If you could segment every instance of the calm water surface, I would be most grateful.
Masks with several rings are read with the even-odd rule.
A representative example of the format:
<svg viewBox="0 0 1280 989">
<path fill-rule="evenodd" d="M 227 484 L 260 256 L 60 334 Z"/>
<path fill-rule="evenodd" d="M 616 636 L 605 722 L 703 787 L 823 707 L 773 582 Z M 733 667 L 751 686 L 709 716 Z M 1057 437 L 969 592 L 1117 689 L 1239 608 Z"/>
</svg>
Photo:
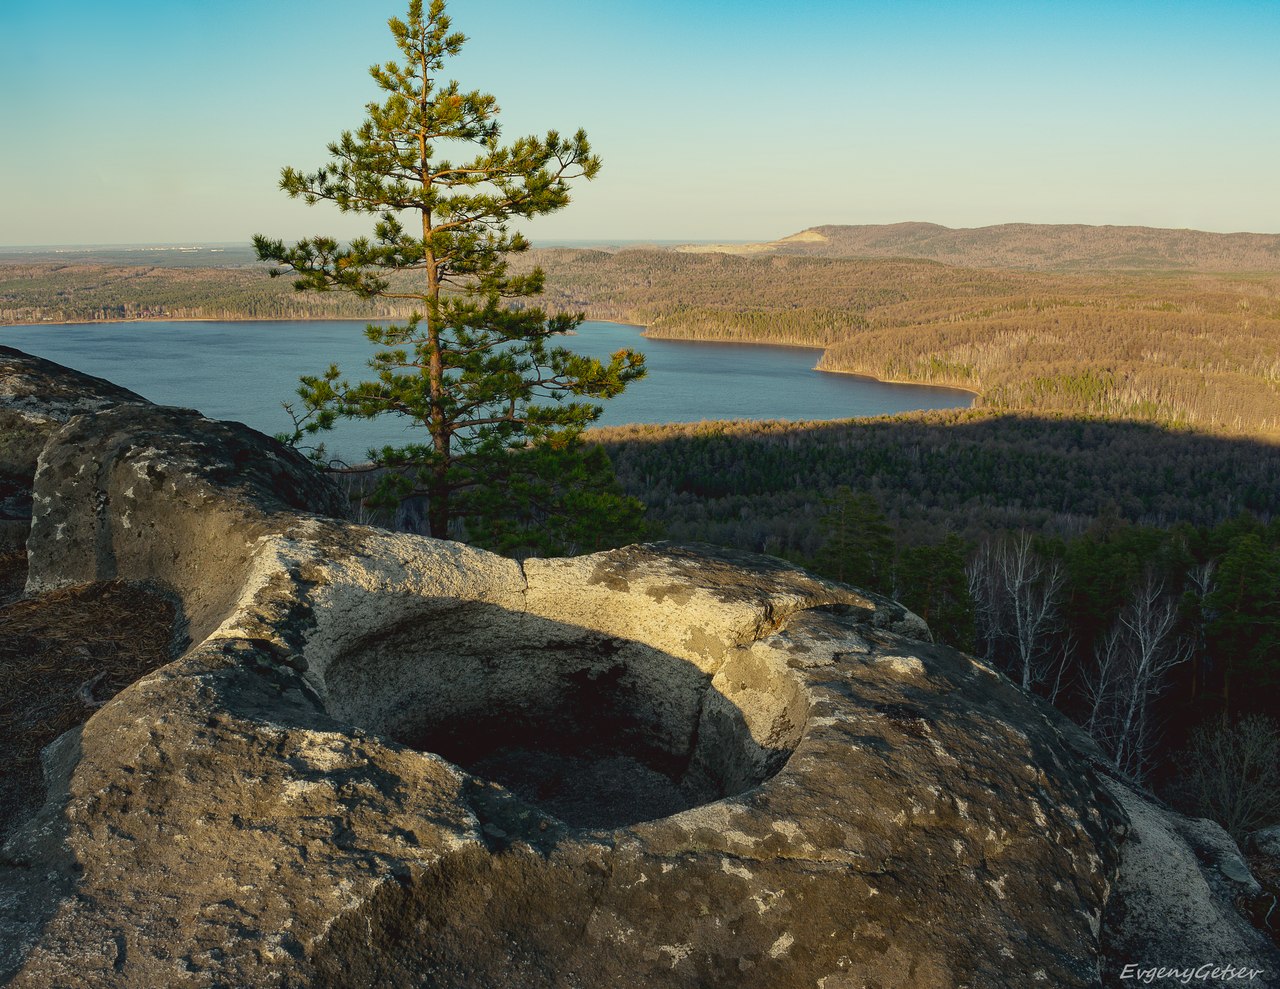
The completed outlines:
<svg viewBox="0 0 1280 989">
<path fill-rule="evenodd" d="M 211 418 L 238 420 L 271 435 L 291 427 L 280 402 L 294 398 L 299 374 L 318 374 L 335 361 L 350 381 L 362 380 L 371 348 L 363 335 L 363 323 L 351 321 L 154 322 L 0 327 L 0 342 L 123 385 L 157 403 L 195 408 Z M 629 386 L 623 395 L 605 403 L 600 425 L 735 419 L 830 419 L 887 414 L 913 410 L 969 407 L 973 396 L 958 390 L 882 383 L 858 377 L 813 371 L 821 351 L 805 348 L 643 339 L 640 327 L 589 321 L 563 343 L 576 352 L 602 358 L 626 346 L 645 353 L 649 376 Z M 324 440 L 331 451 L 349 458 L 359 457 L 368 446 L 424 440 L 420 433 L 390 421 L 343 422 Z"/>
</svg>

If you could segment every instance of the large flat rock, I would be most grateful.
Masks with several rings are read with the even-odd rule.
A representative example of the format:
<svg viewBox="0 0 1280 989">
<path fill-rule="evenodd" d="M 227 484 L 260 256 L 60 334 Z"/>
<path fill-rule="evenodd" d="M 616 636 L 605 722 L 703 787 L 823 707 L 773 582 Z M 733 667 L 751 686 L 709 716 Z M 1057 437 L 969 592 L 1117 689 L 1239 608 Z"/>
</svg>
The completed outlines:
<svg viewBox="0 0 1280 989">
<path fill-rule="evenodd" d="M 0 857 L 0 977 L 14 987 L 434 986 L 481 987 L 820 987 L 1097 986 L 1171 920 L 1168 891 L 1184 888 L 1219 940 L 1264 969 L 1276 959 L 1228 902 L 1247 880 L 1214 826 L 1173 816 L 1117 779 L 1078 730 L 975 659 L 929 642 L 925 624 L 898 604 L 767 558 L 658 542 L 574 559 L 514 562 L 470 547 L 345 523 L 338 494 L 300 458 L 239 426 L 126 402 L 63 422 L 40 450 L 30 547 L 33 590 L 108 576 L 160 585 L 181 604 L 193 640 L 181 658 L 134 683 L 46 751 L 49 802 L 8 840 Z"/>
</svg>

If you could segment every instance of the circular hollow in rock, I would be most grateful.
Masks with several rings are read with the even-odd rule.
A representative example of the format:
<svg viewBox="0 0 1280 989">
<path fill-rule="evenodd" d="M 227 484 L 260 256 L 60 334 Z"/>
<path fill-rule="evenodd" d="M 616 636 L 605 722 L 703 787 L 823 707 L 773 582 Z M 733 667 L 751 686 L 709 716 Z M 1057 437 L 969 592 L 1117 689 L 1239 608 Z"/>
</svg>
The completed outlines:
<svg viewBox="0 0 1280 989">
<path fill-rule="evenodd" d="M 710 675 L 694 664 L 643 644 L 479 602 L 457 602 L 367 634 L 327 664 L 323 683 L 327 709 L 333 715 L 417 749 L 436 753 L 478 777 L 501 784 L 530 804 L 573 827 L 610 829 L 666 816 L 749 789 L 775 773 L 789 756 L 799 733 L 782 745 L 757 742 L 777 735 L 713 687 Z"/>
</svg>

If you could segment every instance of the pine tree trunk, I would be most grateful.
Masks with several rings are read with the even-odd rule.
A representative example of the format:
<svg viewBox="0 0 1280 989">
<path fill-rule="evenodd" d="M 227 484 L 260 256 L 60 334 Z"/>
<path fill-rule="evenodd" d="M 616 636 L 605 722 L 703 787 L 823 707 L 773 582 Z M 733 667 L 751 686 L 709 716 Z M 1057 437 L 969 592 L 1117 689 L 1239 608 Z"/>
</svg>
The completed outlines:
<svg viewBox="0 0 1280 989">
<path fill-rule="evenodd" d="M 429 486 L 428 497 L 428 519 L 431 537 L 442 539 L 448 538 L 449 518 L 449 491 L 443 465 L 435 468 L 435 474 Z"/>
<path fill-rule="evenodd" d="M 442 406 L 443 384 L 443 362 L 440 350 L 438 325 L 434 321 L 427 331 L 430 341 L 430 359 L 428 383 L 430 390 L 430 418 L 429 427 L 436 455 L 428 492 L 428 517 L 431 535 L 436 538 L 447 538 L 450 516 L 450 494 L 449 477 L 451 437 Z"/>
<path fill-rule="evenodd" d="M 428 490 L 428 520 L 431 537 L 447 539 L 450 519 L 450 493 L 449 478 L 451 434 L 444 407 L 444 369 L 441 348 L 438 306 L 441 287 L 438 277 L 434 252 L 431 247 L 432 215 L 425 210 L 421 213 L 427 277 L 426 312 L 429 361 L 427 386 L 429 390 L 429 428 L 436 457 Z M 422 172 L 424 185 L 430 184 L 425 135 L 421 138 Z M 422 65 L 424 88 L 426 83 L 426 64 Z"/>
</svg>

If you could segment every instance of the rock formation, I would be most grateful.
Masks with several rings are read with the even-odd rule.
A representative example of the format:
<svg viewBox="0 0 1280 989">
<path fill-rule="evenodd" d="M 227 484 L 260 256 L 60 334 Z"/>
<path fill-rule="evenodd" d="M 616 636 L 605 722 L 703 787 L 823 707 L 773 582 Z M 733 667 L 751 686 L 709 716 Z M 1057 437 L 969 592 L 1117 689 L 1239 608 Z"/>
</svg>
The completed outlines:
<svg viewBox="0 0 1280 989">
<path fill-rule="evenodd" d="M 1255 832 L 1250 836 L 1250 840 L 1256 851 L 1271 858 L 1280 860 L 1280 825 L 1274 825 Z"/>
<path fill-rule="evenodd" d="M 32 482 L 38 457 L 50 434 L 73 417 L 125 404 L 146 404 L 146 400 L 132 392 L 101 379 L 92 377 L 0 345 L 0 548 L 24 542 L 30 525 Z"/>
<path fill-rule="evenodd" d="M 131 685 L 45 752 L 49 798 L 40 813 L 9 835 L 0 858 L 0 981 L 21 989 L 100 986 L 813 987 L 1099 986 L 1125 962 L 1157 964 L 1186 956 L 1280 971 L 1274 952 L 1229 904 L 1252 880 L 1220 828 L 1179 818 L 1110 774 L 1083 734 L 975 659 L 930 643 L 922 621 L 891 601 L 815 577 L 775 559 L 657 543 L 572 559 L 516 562 L 461 545 L 343 522 L 338 492 L 294 453 L 244 427 L 101 392 L 79 379 L 72 388 L 105 404 L 45 431 L 32 491 L 29 591 L 109 577 L 158 583 L 180 600 L 191 644 L 173 663 Z M 21 384 L 73 373 L 5 352 L 0 406 Z"/>
</svg>

